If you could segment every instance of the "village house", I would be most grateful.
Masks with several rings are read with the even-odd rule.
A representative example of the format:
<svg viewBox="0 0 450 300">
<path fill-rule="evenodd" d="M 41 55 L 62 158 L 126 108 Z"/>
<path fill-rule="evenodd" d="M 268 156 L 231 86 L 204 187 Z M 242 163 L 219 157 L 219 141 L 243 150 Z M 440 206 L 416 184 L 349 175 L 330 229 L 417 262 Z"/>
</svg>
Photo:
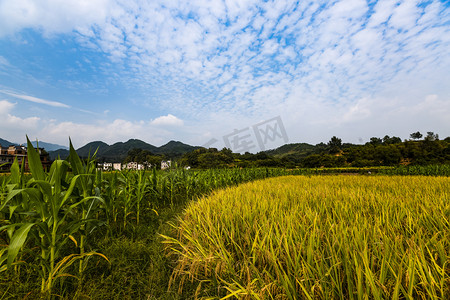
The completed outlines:
<svg viewBox="0 0 450 300">
<path fill-rule="evenodd" d="M 171 166 L 171 161 L 169 160 L 167 161 L 161 161 L 161 170 L 169 169 Z"/>
<path fill-rule="evenodd" d="M 7 148 L 0 145 L 0 170 L 4 171 L 8 171 L 16 158 L 20 166 L 23 162 L 25 170 L 28 170 L 27 147 L 21 145 L 17 146 L 15 145 L 11 145 Z M 44 170 L 49 170 L 51 163 L 48 153 L 42 148 L 37 148 L 40 155 L 41 162 L 43 166 Z"/>
<path fill-rule="evenodd" d="M 111 171 L 113 168 L 113 164 L 111 163 L 103 163 L 103 170 L 106 171 Z"/>
<path fill-rule="evenodd" d="M 148 169 L 151 165 L 147 163 L 141 164 L 140 164 L 136 162 L 130 162 L 125 164 L 117 163 L 100 163 L 96 166 L 98 170 L 108 171 L 119 170 L 117 171 L 129 169 L 130 170 L 141 170 Z"/>
<path fill-rule="evenodd" d="M 142 164 L 140 164 L 136 162 L 130 162 L 125 165 L 124 164 L 124 169 L 139 170 L 144 170 L 145 168 L 146 167 Z"/>
</svg>

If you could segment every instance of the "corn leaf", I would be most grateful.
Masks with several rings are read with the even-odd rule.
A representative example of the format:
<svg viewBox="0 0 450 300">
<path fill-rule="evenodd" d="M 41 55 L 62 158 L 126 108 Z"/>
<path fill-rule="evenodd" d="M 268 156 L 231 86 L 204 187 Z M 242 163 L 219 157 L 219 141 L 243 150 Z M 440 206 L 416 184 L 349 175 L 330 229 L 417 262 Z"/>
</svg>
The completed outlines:
<svg viewBox="0 0 450 300">
<path fill-rule="evenodd" d="M 29 230 L 33 227 L 34 223 L 24 223 L 19 229 L 15 231 L 13 235 L 9 246 L 8 247 L 7 265 L 9 269 L 10 268 L 14 260 L 18 254 L 21 248 L 25 242 L 27 238 Z"/>
<path fill-rule="evenodd" d="M 20 182 L 20 168 L 17 159 L 17 157 L 16 156 L 10 170 L 11 174 L 11 178 L 10 179 L 12 184 L 19 184 Z"/>
<path fill-rule="evenodd" d="M 45 179 L 45 175 L 40 158 L 38 151 L 34 148 L 29 139 L 27 135 L 27 150 L 28 164 L 33 177 L 36 180 L 43 180 Z"/>
</svg>

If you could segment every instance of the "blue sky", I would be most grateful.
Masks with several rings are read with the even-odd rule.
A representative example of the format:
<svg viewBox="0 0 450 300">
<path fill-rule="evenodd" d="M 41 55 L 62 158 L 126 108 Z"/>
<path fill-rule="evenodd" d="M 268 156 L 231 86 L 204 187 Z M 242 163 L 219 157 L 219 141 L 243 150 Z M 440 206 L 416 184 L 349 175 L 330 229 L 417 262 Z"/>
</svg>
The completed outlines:
<svg viewBox="0 0 450 300">
<path fill-rule="evenodd" d="M 366 142 L 372 136 L 396 135 L 404 139 L 413 131 L 433 131 L 443 137 L 450 136 L 450 1 L 368 1 L 358 0 L 336 1 L 218 1 L 58 0 L 0 0 L 0 137 L 15 142 L 23 142 L 27 133 L 30 138 L 67 145 L 69 135 L 77 147 L 96 139 L 111 143 L 137 138 L 158 146 L 172 140 L 179 140 L 189 144 L 202 145 L 213 139 L 219 140 L 213 147 L 223 147 L 223 136 L 280 115 L 290 142 L 326 143 L 334 134 L 347 142 Z M 281 138 L 271 146 L 277 146 L 284 142 Z"/>
</svg>

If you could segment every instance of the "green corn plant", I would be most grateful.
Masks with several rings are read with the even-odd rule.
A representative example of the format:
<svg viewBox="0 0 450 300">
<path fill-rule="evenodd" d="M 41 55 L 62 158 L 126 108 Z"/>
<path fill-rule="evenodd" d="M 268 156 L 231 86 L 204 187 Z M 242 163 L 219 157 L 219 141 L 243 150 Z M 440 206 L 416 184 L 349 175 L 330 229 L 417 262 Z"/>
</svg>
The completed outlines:
<svg viewBox="0 0 450 300">
<path fill-rule="evenodd" d="M 124 178 L 125 183 L 123 187 L 122 199 L 123 213 L 123 223 L 122 228 L 125 229 L 127 224 L 127 220 L 130 215 L 132 214 L 132 210 L 135 203 L 136 195 L 136 174 L 133 172 L 128 170 L 122 173 Z"/>
<path fill-rule="evenodd" d="M 136 224 L 139 225 L 140 216 L 141 210 L 141 203 L 143 199 L 147 196 L 148 196 L 148 193 L 150 185 L 148 179 L 149 178 L 144 175 L 146 175 L 145 170 L 143 171 L 138 171 L 136 181 L 135 198 L 136 196 Z"/>
<path fill-rule="evenodd" d="M 122 199 L 124 191 L 123 187 L 125 183 L 121 172 L 115 171 L 106 178 L 102 180 L 101 186 L 102 190 L 102 197 L 104 201 L 104 213 L 106 217 L 107 227 L 108 234 L 112 234 L 112 231 L 117 222 L 122 206 Z"/>
<path fill-rule="evenodd" d="M 15 189 L 15 188 L 20 189 L 24 187 L 24 160 L 22 163 L 22 167 L 20 168 L 16 157 L 10 169 L 11 174 L 9 177 L 2 176 L 3 179 L 0 192 L 0 228 L 6 229 L 9 239 L 11 239 L 13 231 L 15 227 L 7 225 L 16 224 L 21 224 L 22 219 L 16 212 L 28 211 L 28 203 L 24 201 L 20 194 L 16 195 L 15 199 L 9 200 L 6 204 L 6 200 L 8 196 L 8 191 Z M 5 239 L 5 244 L 0 243 L 0 272 L 6 271 L 7 267 L 6 263 L 8 258 L 7 251 L 8 244 L 7 246 Z M 14 270 L 18 271 L 17 265 L 14 265 Z M 0 229 L 0 235 L 3 230 Z M 10 265 L 12 264 L 10 260 Z"/>
<path fill-rule="evenodd" d="M 79 232 L 79 242 L 77 242 L 80 251 L 80 255 L 84 255 L 85 251 L 88 234 L 96 229 L 101 223 L 98 219 L 94 218 L 99 212 L 104 205 L 104 201 L 100 196 L 100 189 L 95 185 L 97 178 L 96 162 L 95 159 L 96 152 L 84 162 L 79 157 L 74 148 L 70 139 L 69 140 L 69 149 L 70 153 L 68 160 L 74 176 L 78 178 L 74 189 L 78 197 L 85 200 L 81 202 L 78 207 L 81 211 L 81 220 L 88 220 L 91 222 L 84 222 L 80 224 Z M 85 266 L 83 259 L 80 259 L 79 264 L 79 270 L 80 282 L 82 279 Z"/>
<path fill-rule="evenodd" d="M 15 222 L 1 227 L 0 232 L 6 229 L 10 240 L 6 250 L 1 251 L 6 254 L 6 269 L 10 269 L 12 265 L 16 262 L 16 258 L 21 251 L 25 251 L 27 244 L 31 247 L 39 249 L 40 254 L 38 258 L 39 274 L 41 281 L 41 292 L 50 298 L 56 280 L 61 277 L 69 276 L 68 269 L 75 261 L 87 256 L 98 255 L 106 259 L 104 255 L 95 252 L 83 253 L 74 253 L 64 256 L 62 250 L 69 240 L 75 240 L 74 235 L 80 231 L 81 226 L 89 222 L 86 218 L 79 218 L 76 213 L 79 206 L 97 197 L 96 196 L 76 197 L 73 192 L 82 175 L 69 176 L 68 171 L 70 166 L 67 161 L 57 160 L 53 162 L 48 174 L 44 173 L 39 154 L 34 148 L 27 137 L 28 151 L 28 162 L 31 173 L 31 178 L 24 187 L 20 187 L 18 168 L 14 167 L 11 171 L 12 184 L 8 185 L 8 194 L 0 209 L 8 208 L 10 212 L 10 219 Z M 16 201 L 20 198 L 24 206 L 19 207 Z M 17 215 L 17 219 L 13 219 L 13 215 Z M 5 263 L 3 257 L 0 262 Z M 18 209 L 22 209 L 20 215 Z M 6 270 L 2 265 L 2 270 Z"/>
</svg>

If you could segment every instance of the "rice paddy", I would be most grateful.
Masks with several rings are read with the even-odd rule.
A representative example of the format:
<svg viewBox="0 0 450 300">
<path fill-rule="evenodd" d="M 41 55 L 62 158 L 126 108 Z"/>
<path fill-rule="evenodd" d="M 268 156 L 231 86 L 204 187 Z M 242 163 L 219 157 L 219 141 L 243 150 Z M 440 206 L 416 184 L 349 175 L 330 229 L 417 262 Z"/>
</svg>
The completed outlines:
<svg viewBox="0 0 450 300">
<path fill-rule="evenodd" d="M 221 190 L 190 205 L 176 224 L 177 237 L 166 237 L 165 241 L 178 261 L 170 283 L 182 290 L 186 281 L 198 285 L 197 296 L 251 299 L 448 299 L 450 292 L 450 183 L 449 177 L 431 177 L 341 176 L 288 176 L 253 182 Z"/>
</svg>

